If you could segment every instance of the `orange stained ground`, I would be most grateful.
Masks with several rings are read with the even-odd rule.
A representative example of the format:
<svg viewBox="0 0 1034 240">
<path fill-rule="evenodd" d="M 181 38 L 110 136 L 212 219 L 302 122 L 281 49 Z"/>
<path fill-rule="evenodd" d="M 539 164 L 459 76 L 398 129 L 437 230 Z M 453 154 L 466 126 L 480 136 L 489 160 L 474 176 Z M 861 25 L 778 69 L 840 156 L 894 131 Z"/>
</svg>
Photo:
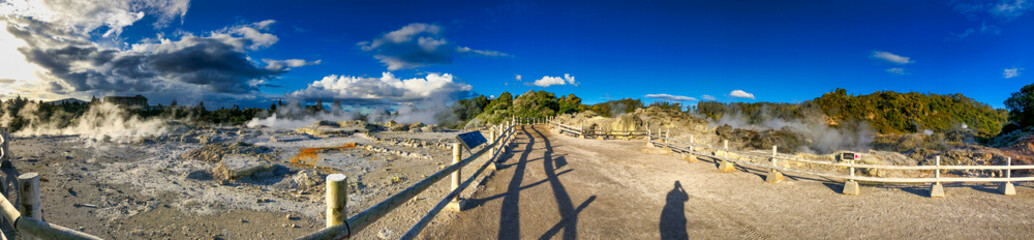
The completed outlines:
<svg viewBox="0 0 1034 240">
<path fill-rule="evenodd" d="M 298 155 L 290 159 L 290 163 L 303 167 L 312 168 L 314 167 L 318 160 L 319 152 L 326 150 L 342 150 L 347 149 L 354 148 L 358 145 L 355 143 L 348 143 L 343 145 L 335 147 L 308 148 L 302 148 Z"/>
</svg>

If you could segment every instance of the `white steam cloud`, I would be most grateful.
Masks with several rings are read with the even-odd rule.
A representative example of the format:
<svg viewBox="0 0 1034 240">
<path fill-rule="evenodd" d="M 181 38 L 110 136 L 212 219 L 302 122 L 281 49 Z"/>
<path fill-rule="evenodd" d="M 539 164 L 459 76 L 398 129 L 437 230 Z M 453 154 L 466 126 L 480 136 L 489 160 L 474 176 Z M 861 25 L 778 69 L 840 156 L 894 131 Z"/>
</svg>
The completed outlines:
<svg viewBox="0 0 1034 240">
<path fill-rule="evenodd" d="M 832 127 L 826 124 L 819 119 L 784 120 L 777 118 L 770 118 L 765 120 L 759 124 L 750 124 L 742 114 L 738 113 L 724 115 L 716 124 L 719 126 L 726 124 L 734 128 L 758 130 L 764 130 L 768 129 L 777 130 L 787 130 L 794 133 L 799 134 L 809 141 L 806 149 L 798 149 L 803 152 L 818 153 L 828 153 L 840 150 L 866 151 L 871 149 L 871 144 L 875 137 L 875 132 L 868 124 L 860 122 L 853 126 L 842 126 L 844 129 Z M 856 129 L 855 131 L 847 130 L 848 129 Z"/>
<path fill-rule="evenodd" d="M 30 102 L 16 114 L 22 118 L 28 120 L 29 125 L 14 133 L 15 136 L 49 136 L 76 135 L 81 138 L 99 141 L 128 142 L 137 141 L 142 138 L 162 135 L 169 131 L 166 120 L 160 119 L 143 119 L 125 110 L 117 105 L 106 103 L 97 104 L 90 106 L 83 115 L 71 120 L 71 124 L 64 126 L 60 126 L 61 119 L 70 119 L 72 114 L 61 111 L 54 112 L 48 121 L 42 121 L 45 119 L 39 119 L 35 113 L 39 110 L 39 104 Z M 0 125 L 8 125 L 13 116 L 9 113 L 0 118 Z"/>
<path fill-rule="evenodd" d="M 262 118 L 258 117 L 252 119 L 246 124 L 249 128 L 268 127 L 282 129 L 293 129 L 309 125 L 321 120 L 338 121 L 346 121 L 353 120 L 358 118 L 358 114 L 350 111 L 346 111 L 339 103 L 332 104 L 329 111 L 313 112 L 309 112 L 297 103 L 283 105 L 278 107 L 275 113 L 270 116 Z"/>
</svg>

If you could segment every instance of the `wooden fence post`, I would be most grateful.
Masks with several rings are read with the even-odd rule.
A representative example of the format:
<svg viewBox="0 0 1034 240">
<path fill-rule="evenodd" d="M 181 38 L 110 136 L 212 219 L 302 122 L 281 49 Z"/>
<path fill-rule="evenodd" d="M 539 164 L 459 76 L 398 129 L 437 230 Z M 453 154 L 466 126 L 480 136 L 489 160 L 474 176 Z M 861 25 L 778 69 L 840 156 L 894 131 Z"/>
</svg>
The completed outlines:
<svg viewBox="0 0 1034 240">
<path fill-rule="evenodd" d="M 461 174 L 462 168 L 460 168 L 451 174 L 451 184 L 450 191 L 454 191 L 460 187 L 461 181 Z M 454 165 L 459 163 L 462 159 L 462 145 L 459 143 L 453 143 L 453 160 L 452 162 Z M 458 212 L 462 210 L 460 204 L 459 193 L 450 202 L 447 207 L 448 209 L 453 211 Z"/>
<path fill-rule="evenodd" d="M 584 139 L 585 137 L 585 133 L 584 122 L 583 122 L 581 123 L 580 124 L 579 133 L 579 137 L 580 139 Z"/>
<path fill-rule="evenodd" d="M 851 160 L 848 162 L 852 165 L 849 167 L 850 177 L 845 183 L 842 194 L 847 195 L 860 195 L 860 187 L 858 183 L 854 180 L 855 176 L 855 170 L 854 166 L 855 160 Z"/>
<path fill-rule="evenodd" d="M 665 137 L 664 142 L 666 143 L 670 143 L 670 128 L 667 128 L 666 132 L 665 133 Z"/>
<path fill-rule="evenodd" d="M 719 171 L 724 172 L 726 173 L 735 171 L 735 167 L 731 161 L 727 160 L 728 158 L 728 154 L 729 150 L 728 145 L 728 140 L 724 140 L 724 147 L 723 149 L 724 155 L 719 166 Z"/>
<path fill-rule="evenodd" d="M 646 143 L 647 147 L 653 147 L 652 140 L 653 136 L 652 135 L 652 131 L 649 127 L 647 128 Z"/>
<path fill-rule="evenodd" d="M 326 179 L 326 203 L 327 207 L 326 212 L 326 227 L 330 227 L 342 224 L 347 220 L 347 195 L 348 189 L 347 176 L 340 174 L 329 174 Z"/>
<path fill-rule="evenodd" d="M 933 198 L 944 198 L 945 194 L 943 186 L 940 182 L 940 171 L 941 173 L 940 164 L 940 157 L 939 155 L 935 157 L 935 176 L 936 182 L 931 186 L 930 197 Z"/>
<path fill-rule="evenodd" d="M 495 161 L 496 161 L 495 156 L 497 151 L 497 147 L 499 147 L 499 145 L 493 145 L 500 141 L 498 141 L 495 130 L 494 129 L 490 131 L 489 142 L 486 146 L 490 149 L 489 150 L 488 154 L 489 157 L 487 161 L 492 162 L 488 167 L 491 171 L 493 171 L 497 170 L 497 167 Z"/>
<path fill-rule="evenodd" d="M 780 182 L 785 179 L 784 178 L 783 174 L 775 169 L 775 167 L 778 167 L 777 150 L 777 146 L 773 144 L 772 151 L 772 156 L 771 160 L 773 167 L 766 177 L 765 181 L 769 183 L 776 183 Z"/>
<path fill-rule="evenodd" d="M 694 135 L 690 135 L 690 140 L 689 151 L 691 152 L 695 152 L 694 149 L 695 136 Z"/>
<path fill-rule="evenodd" d="M 1004 195 L 1011 196 L 1016 194 L 1015 186 L 1011 182 L 1011 173 L 1012 169 L 1006 169 L 1006 177 L 1007 181 L 1005 182 L 1000 186 L 1000 190 Z M 1007 167 L 1011 167 L 1011 157 L 1007 157 Z"/>
<path fill-rule="evenodd" d="M 26 173 L 17 177 L 20 188 L 19 187 L 20 204 L 19 211 L 23 217 L 30 217 L 44 222 L 41 206 L 41 201 L 39 193 L 39 173 Z M 11 222 L 14 223 L 13 219 Z"/>
</svg>

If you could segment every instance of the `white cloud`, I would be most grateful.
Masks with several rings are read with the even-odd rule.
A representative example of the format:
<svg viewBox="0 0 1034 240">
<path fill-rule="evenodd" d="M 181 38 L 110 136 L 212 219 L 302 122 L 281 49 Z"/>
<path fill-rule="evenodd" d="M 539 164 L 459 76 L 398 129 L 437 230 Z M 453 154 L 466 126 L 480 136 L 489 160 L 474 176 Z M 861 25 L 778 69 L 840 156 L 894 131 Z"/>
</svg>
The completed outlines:
<svg viewBox="0 0 1034 240">
<path fill-rule="evenodd" d="M 575 81 L 575 77 L 565 73 L 563 77 L 559 77 L 545 76 L 528 84 L 541 87 L 549 87 L 555 85 L 569 85 L 578 86 L 579 83 Z"/>
<path fill-rule="evenodd" d="M 412 23 L 394 31 L 386 33 L 370 41 L 365 41 L 357 43 L 361 50 L 372 53 L 373 57 L 385 65 L 389 71 L 414 68 L 430 65 L 451 63 L 454 55 L 465 54 L 488 56 L 509 56 L 505 53 L 489 50 L 479 50 L 453 44 L 444 37 L 442 27 L 434 24 L 418 23 Z"/>
<path fill-rule="evenodd" d="M 472 49 L 468 47 L 458 47 L 456 52 L 463 53 L 471 53 L 473 54 L 494 57 L 504 57 L 509 56 L 508 54 L 497 51 L 489 50 L 482 50 Z"/>
<path fill-rule="evenodd" d="M 518 81 L 522 81 L 522 76 L 519 74 L 518 73 L 515 77 L 516 80 Z"/>
<path fill-rule="evenodd" d="M 1015 68 L 1010 68 L 1004 69 L 1003 74 L 1002 72 L 1002 77 L 1006 79 L 1014 78 L 1020 76 L 1020 70 L 1022 70 L 1022 68 L 1017 68 L 1013 67 Z"/>
<path fill-rule="evenodd" d="M 1003 0 L 991 7 L 988 11 L 992 16 L 1005 20 L 1011 20 L 1023 15 L 1027 11 L 1031 9 L 1031 4 L 1024 0 Z"/>
<path fill-rule="evenodd" d="M 755 99 L 755 96 L 751 93 L 746 92 L 742 90 L 734 90 L 730 92 L 729 95 L 733 97 L 742 98 Z"/>
<path fill-rule="evenodd" d="M 124 28 L 133 24 L 149 14 L 156 18 L 155 28 L 163 27 L 178 16 L 181 20 L 185 15 L 189 6 L 189 0 L 117 0 L 95 1 L 43 0 L 38 1 L 12 0 L 0 4 L 0 15 L 32 18 L 33 20 L 45 22 L 67 29 L 71 29 L 80 34 L 86 34 L 102 27 L 106 27 L 102 36 L 107 37 L 120 35 Z"/>
<path fill-rule="evenodd" d="M 214 98 L 254 99 L 261 87 L 270 86 L 265 82 L 285 72 L 290 65 L 299 65 L 297 60 L 268 60 L 266 68 L 256 65 L 247 54 L 251 51 L 270 46 L 277 41 L 276 36 L 262 31 L 275 21 L 268 20 L 246 25 L 232 26 L 200 35 L 188 32 L 178 32 L 178 39 L 170 39 L 160 34 L 154 38 L 147 38 L 135 43 L 122 42 L 120 38 L 97 39 L 96 35 L 78 29 L 36 20 L 32 16 L 10 17 L 2 20 L 8 27 L 2 34 L 8 34 L 27 44 L 17 49 L 19 60 L 39 67 L 32 78 L 15 78 L 32 81 L 15 87 L 18 91 L 48 98 L 85 97 L 92 95 L 123 94 L 143 94 L 156 99 L 167 99 L 176 97 L 182 100 L 196 100 L 210 97 Z"/>
<path fill-rule="evenodd" d="M 905 75 L 907 74 L 904 68 L 889 68 L 885 70 L 887 71 L 887 72 L 899 75 Z"/>
<path fill-rule="evenodd" d="M 714 101 L 717 99 L 713 96 L 709 95 L 704 94 L 706 95 L 702 95 L 701 98 L 706 101 Z"/>
<path fill-rule="evenodd" d="M 884 60 L 892 63 L 901 64 L 906 64 L 914 62 L 915 61 L 910 60 L 910 58 L 894 54 L 889 52 L 879 51 L 874 51 L 872 57 Z"/>
<path fill-rule="evenodd" d="M 355 102 L 381 102 L 386 101 L 394 103 L 419 101 L 437 96 L 450 96 L 472 90 L 472 86 L 454 81 L 453 75 L 432 73 L 422 78 L 400 79 L 389 72 L 383 72 L 381 78 L 349 76 L 330 75 L 312 83 L 306 88 L 293 92 L 290 96 L 305 99 L 343 100 Z"/>
<path fill-rule="evenodd" d="M 697 99 L 692 97 L 675 95 L 665 94 L 648 94 L 644 97 L 665 101 L 677 102 L 692 101 L 697 101 Z"/>
<path fill-rule="evenodd" d="M 321 60 L 312 61 L 308 61 L 301 59 L 273 60 L 275 59 L 261 59 L 268 65 L 264 68 L 271 71 L 287 71 L 291 69 L 291 68 L 321 64 Z"/>
</svg>

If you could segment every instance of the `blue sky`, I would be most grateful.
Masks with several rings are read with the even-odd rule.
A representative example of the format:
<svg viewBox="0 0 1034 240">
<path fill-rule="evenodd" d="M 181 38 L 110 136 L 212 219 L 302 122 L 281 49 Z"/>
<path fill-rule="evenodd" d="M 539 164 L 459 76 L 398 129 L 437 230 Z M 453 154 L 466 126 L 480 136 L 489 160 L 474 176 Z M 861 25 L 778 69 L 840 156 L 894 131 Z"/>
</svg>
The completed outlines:
<svg viewBox="0 0 1034 240">
<path fill-rule="evenodd" d="M 132 45 L 166 39 L 170 44 L 152 44 L 154 49 L 184 41 L 185 34 L 221 40 L 213 32 L 225 33 L 246 43 L 236 51 L 254 66 L 243 73 L 236 69 L 207 75 L 232 77 L 212 79 L 163 71 L 146 76 L 194 91 L 154 97 L 160 102 L 175 98 L 222 99 L 228 101 L 258 102 L 281 97 L 360 99 L 385 99 L 389 102 L 405 102 L 442 95 L 454 97 L 470 91 L 485 95 L 541 89 L 560 94 L 574 93 L 590 103 L 628 97 L 647 100 L 678 99 L 689 105 L 710 95 L 721 101 L 756 101 L 797 102 L 811 99 L 839 87 L 854 95 L 878 91 L 960 93 L 998 108 L 1009 95 L 1032 81 L 1027 69 L 1034 69 L 1034 17 L 1029 16 L 1034 3 L 1014 0 L 972 1 L 530 1 L 324 1 L 295 2 L 271 1 L 228 1 L 188 2 L 185 9 L 171 0 L 166 5 L 143 9 L 122 9 L 131 16 L 139 11 L 144 16 L 125 25 L 125 21 L 52 17 L 47 19 L 16 4 L 5 6 L 9 25 L 40 29 L 11 19 L 30 19 L 83 32 L 94 45 L 147 59 L 159 59 L 160 50 L 131 51 Z M 0 77 L 9 81 L 5 95 L 25 94 L 42 98 L 137 93 L 160 95 L 181 87 L 155 87 L 133 80 L 117 81 L 113 84 L 91 84 L 99 80 L 68 80 L 81 75 L 25 74 Z M 34 66 L 39 73 L 56 69 L 6 51 L 8 66 Z M 375 45 L 376 41 L 406 28 L 421 29 L 406 42 Z M 387 88 L 364 80 L 381 79 L 384 72 L 390 72 L 396 80 L 423 79 L 423 85 L 394 84 Z M 112 80 L 127 76 L 98 64 L 96 75 Z M 272 68 L 264 59 L 277 61 L 292 59 L 303 61 L 295 67 Z M 239 30 L 245 27 L 258 30 L 268 38 L 252 38 Z M 416 44 L 421 37 L 444 43 L 439 46 Z M 320 89 L 310 89 L 309 84 L 331 77 Z M 0 47 L 27 48 L 16 39 Z M 63 46 L 36 42 L 40 49 L 59 49 Z M 444 85 L 429 77 L 448 75 Z M 121 28 L 121 32 L 104 35 L 108 30 Z M 25 30 L 33 34 L 49 34 L 42 31 Z M 104 9 L 119 6 L 89 6 Z M 272 19 L 269 25 L 255 24 Z M 274 72 L 255 73 L 264 68 Z M 133 89 L 122 86 L 141 84 Z M 530 84 L 541 79 L 540 86 Z"/>
</svg>

